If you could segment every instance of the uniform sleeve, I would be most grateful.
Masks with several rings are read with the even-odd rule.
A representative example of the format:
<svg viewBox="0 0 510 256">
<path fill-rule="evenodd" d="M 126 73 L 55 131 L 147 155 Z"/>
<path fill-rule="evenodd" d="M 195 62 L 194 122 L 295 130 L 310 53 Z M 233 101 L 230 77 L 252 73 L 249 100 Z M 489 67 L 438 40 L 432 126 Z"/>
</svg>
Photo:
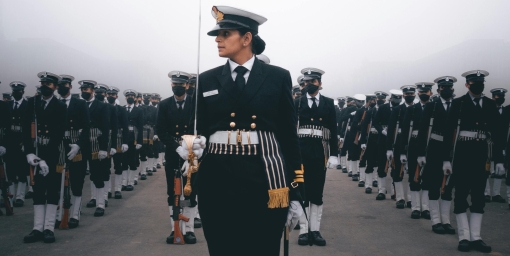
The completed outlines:
<svg viewBox="0 0 510 256">
<path fill-rule="evenodd" d="M 369 132 L 369 126 L 371 122 L 373 113 L 375 108 L 371 108 L 373 109 L 368 110 L 366 114 L 365 118 L 361 124 L 360 129 L 360 144 L 366 144 L 367 142 L 367 137 Z"/>
<path fill-rule="evenodd" d="M 111 112 L 111 124 L 110 128 L 111 130 L 111 135 L 110 140 L 111 144 L 110 147 L 115 149 L 116 147 L 116 141 L 118 133 L 118 121 L 116 107 L 112 105 L 108 105 L 112 107 L 109 107 Z"/>
<path fill-rule="evenodd" d="M 127 111 L 125 108 L 118 106 L 116 107 L 119 109 L 118 113 L 121 117 L 120 119 L 121 123 L 122 133 L 122 138 L 123 144 L 127 144 L 127 142 L 129 139 L 129 122 L 127 116 Z"/>
<path fill-rule="evenodd" d="M 414 117 L 416 110 L 416 109 L 415 105 L 412 106 L 408 107 L 406 111 L 405 112 L 402 124 L 400 125 L 401 129 L 401 136 L 400 145 L 401 154 L 403 154 L 407 155 L 409 139 L 409 133 L 413 131 L 410 131 L 410 126 L 411 122 Z"/>
<path fill-rule="evenodd" d="M 136 125 L 138 133 L 137 135 L 136 142 L 141 145 L 143 144 L 143 135 L 144 117 L 144 112 L 142 108 L 141 107 L 139 108 L 134 108 L 132 111 L 135 109 L 138 109 L 137 114 L 137 123 Z"/>
<path fill-rule="evenodd" d="M 379 134 L 381 134 L 383 129 L 382 128 L 381 121 L 382 113 L 384 112 L 385 106 L 386 105 L 382 105 L 381 107 L 380 105 L 379 111 L 377 111 L 374 117 L 372 124 L 376 130 L 377 130 Z"/>
<path fill-rule="evenodd" d="M 452 106 L 447 116 L 446 121 L 443 132 L 443 161 L 452 161 L 453 156 L 454 136 L 455 138 L 458 131 L 456 131 L 459 118 L 462 106 L 464 103 L 462 98 L 453 101 Z"/>
<path fill-rule="evenodd" d="M 165 101 L 160 103 L 158 113 L 156 124 L 156 129 L 158 132 L 158 136 L 161 142 L 168 147 L 171 151 L 175 151 L 179 146 L 179 145 L 170 135 L 168 131 L 169 128 L 167 124 L 167 119 L 168 115 L 167 112 L 169 108 L 168 109 L 167 103 L 169 102 Z"/>
<path fill-rule="evenodd" d="M 110 109 L 105 103 L 101 103 L 102 107 L 102 111 L 99 112 L 101 120 L 101 127 L 99 127 L 100 131 L 101 131 L 101 135 L 98 139 L 99 145 L 100 150 L 105 151 L 109 150 L 108 149 L 108 144 L 110 128 L 110 117 L 111 119 Z"/>
<path fill-rule="evenodd" d="M 426 149 L 428 141 L 428 135 L 430 127 L 430 123 L 431 119 L 433 116 L 437 103 L 433 101 L 433 104 L 426 104 L 426 105 L 422 114 L 422 116 L 418 130 L 419 130 L 417 140 L 417 152 L 418 156 L 426 156 Z"/>
<path fill-rule="evenodd" d="M 393 111 L 391 113 L 388 125 L 387 136 L 386 141 L 387 139 L 386 144 L 387 150 L 393 150 L 393 145 L 395 137 L 396 130 L 396 126 L 399 116 L 401 106 L 398 107 L 393 109 Z"/>
<path fill-rule="evenodd" d="M 77 101 L 78 109 L 80 112 L 79 116 L 81 117 L 82 126 L 81 131 L 77 145 L 81 148 L 83 148 L 89 142 L 90 134 L 90 122 L 89 109 L 85 101 Z"/>
<path fill-rule="evenodd" d="M 6 147 L 7 143 L 7 141 L 12 136 L 9 136 L 10 130 L 10 124 L 12 119 L 10 106 L 7 103 L 3 102 L 1 103 L 0 104 L 0 120 L 1 124 L 0 125 L 0 129 L 4 129 L 5 134 L 4 132 L 3 138 L 0 138 L 0 146 Z"/>
<path fill-rule="evenodd" d="M 22 128 L 23 138 L 24 152 L 26 155 L 31 154 L 35 154 L 34 140 L 32 139 L 31 132 L 31 124 L 34 120 L 34 105 L 35 97 L 29 99 L 28 103 L 27 108 L 24 115 L 22 120 L 23 122 Z"/>
<path fill-rule="evenodd" d="M 333 100 L 329 101 L 330 106 L 329 110 L 330 109 L 329 113 L 330 115 L 328 119 L 329 120 L 328 129 L 329 129 L 331 134 L 330 135 L 329 145 L 330 149 L 330 156 L 337 156 L 338 154 L 338 139 L 336 129 L 337 125 L 336 120 L 336 113 Z"/>
<path fill-rule="evenodd" d="M 52 116 L 52 120 L 54 128 L 52 132 L 50 140 L 48 144 L 48 148 L 57 149 L 61 143 L 63 139 L 65 131 L 67 114 L 67 106 L 63 103 L 59 101 L 55 102 L 58 103 L 56 109 L 55 113 Z"/>
</svg>

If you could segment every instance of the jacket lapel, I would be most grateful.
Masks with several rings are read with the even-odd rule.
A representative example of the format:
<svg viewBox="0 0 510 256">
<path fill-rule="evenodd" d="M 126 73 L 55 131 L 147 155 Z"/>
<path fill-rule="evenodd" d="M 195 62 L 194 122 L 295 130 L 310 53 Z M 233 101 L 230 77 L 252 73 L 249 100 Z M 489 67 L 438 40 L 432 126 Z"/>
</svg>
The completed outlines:
<svg viewBox="0 0 510 256">
<path fill-rule="evenodd" d="M 94 100 L 91 104 L 90 108 L 89 106 L 89 111 L 90 115 L 93 115 L 95 110 L 96 110 L 97 106 L 98 106 L 99 102 L 98 100 Z"/>
<path fill-rule="evenodd" d="M 229 62 L 227 60 L 227 63 L 225 64 L 221 75 L 218 75 L 218 79 L 223 90 L 232 97 L 236 99 L 238 99 L 239 93 L 240 93 L 238 88 L 235 84 L 232 78 L 231 73 Z"/>
<path fill-rule="evenodd" d="M 265 70 L 264 67 L 261 62 L 256 57 L 251 71 L 250 72 L 247 83 L 242 93 L 241 94 L 241 98 L 240 102 L 247 103 L 253 98 L 261 87 L 263 83 L 266 76 Z"/>
</svg>

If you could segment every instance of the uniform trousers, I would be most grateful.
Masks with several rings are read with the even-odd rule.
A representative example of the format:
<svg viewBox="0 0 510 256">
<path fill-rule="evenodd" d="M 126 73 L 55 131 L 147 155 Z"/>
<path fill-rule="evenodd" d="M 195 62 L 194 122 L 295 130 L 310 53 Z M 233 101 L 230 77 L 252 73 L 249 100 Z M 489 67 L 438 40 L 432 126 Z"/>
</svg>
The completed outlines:
<svg viewBox="0 0 510 256">
<path fill-rule="evenodd" d="M 375 167 L 378 167 L 377 162 L 378 164 L 377 157 L 377 153 L 378 143 L 377 145 L 378 136 L 377 134 L 371 133 L 368 138 L 367 144 L 366 145 L 367 147 L 363 156 L 366 160 L 366 166 L 365 173 L 373 173 Z"/>
<path fill-rule="evenodd" d="M 442 170 L 444 156 L 442 148 L 444 143 L 434 140 L 430 140 L 427 152 L 426 160 L 426 164 L 421 178 L 422 181 L 421 186 L 423 190 L 429 190 L 429 200 L 438 200 L 440 197 L 442 200 L 451 201 L 452 199 L 453 182 L 451 179 L 443 194 L 441 194 L 441 188 L 444 175 L 443 168 Z"/>
<path fill-rule="evenodd" d="M 286 219 L 288 208 L 268 209 L 268 203 L 269 197 L 266 170 L 260 156 L 254 155 L 228 155 L 208 154 L 204 158 L 199 169 L 198 183 L 199 187 L 198 195 L 200 203 L 198 206 L 209 251 L 210 256 L 240 255 L 257 256 L 275 256 L 280 254 L 280 243 Z M 246 223 L 247 219 L 250 224 L 250 230 L 239 236 L 239 226 L 232 223 Z M 263 236 L 263 243 L 260 241 Z"/>
<path fill-rule="evenodd" d="M 37 166 L 34 171 L 34 175 L 33 196 L 33 205 L 42 205 L 49 204 L 58 205 L 60 197 L 61 182 L 62 174 L 56 172 L 56 163 L 52 164 L 47 162 L 49 169 L 49 173 L 45 176 L 39 174 L 40 168 Z"/>
<path fill-rule="evenodd" d="M 420 191 L 421 189 L 426 190 L 429 188 L 425 187 L 422 188 L 422 185 L 419 178 L 418 182 L 414 181 L 417 168 L 418 168 L 418 173 L 419 173 L 421 169 L 418 165 L 417 158 L 418 157 L 417 152 L 417 142 L 416 138 L 411 138 L 410 142 L 409 142 L 407 159 L 408 171 L 408 180 L 411 192 L 412 191 Z"/>
<path fill-rule="evenodd" d="M 306 200 L 305 205 L 308 205 L 308 201 L 316 205 L 323 205 L 323 194 L 326 176 L 325 158 L 321 157 L 302 157 L 302 161 L 305 172 L 305 182 L 306 194 L 305 192 Z"/>
<path fill-rule="evenodd" d="M 387 151 L 386 146 L 386 140 L 387 136 L 382 134 L 379 134 L 378 139 L 377 151 L 377 155 L 376 160 L 377 158 L 378 171 L 378 175 L 381 179 L 387 176 L 387 173 L 385 172 L 387 160 L 386 151 Z"/>
<path fill-rule="evenodd" d="M 96 188 L 103 188 L 104 186 L 104 181 L 108 181 L 110 177 L 110 171 L 108 166 L 108 162 L 111 161 L 109 158 L 106 158 L 102 160 L 97 159 L 95 160 L 89 160 L 90 168 L 90 179 L 94 184 Z"/>
<path fill-rule="evenodd" d="M 2 156 L 6 164 L 6 174 L 9 181 L 16 183 L 20 182 L 27 183 L 27 177 L 29 174 L 30 167 L 26 160 L 26 154 L 21 150 L 21 146 L 19 144 L 15 145 L 9 145 L 6 155 Z"/>
<path fill-rule="evenodd" d="M 132 143 L 128 144 L 128 149 L 126 152 L 122 153 L 122 170 L 129 170 L 136 171 L 139 164 L 138 155 L 138 150 L 136 150 L 136 146 Z"/>
<path fill-rule="evenodd" d="M 394 167 L 391 172 L 391 176 L 393 180 L 393 182 L 402 182 L 404 174 L 405 174 L 404 166 L 402 164 L 400 160 L 400 153 L 401 151 L 399 146 L 401 142 L 401 135 L 399 134 L 398 133 L 393 152 L 394 160 L 393 158 L 394 163 Z"/>
<path fill-rule="evenodd" d="M 179 155 L 175 152 L 166 152 L 165 157 L 166 161 L 165 170 L 167 185 L 167 193 L 168 197 L 167 201 L 169 206 L 174 206 L 174 179 L 176 170 L 180 171 L 182 166 L 184 162 Z M 197 173 L 193 173 L 191 180 L 192 192 L 189 196 L 185 196 L 185 200 L 190 200 L 190 207 L 195 207 L 197 204 L 197 192 L 198 188 L 197 188 L 195 183 L 197 175 Z M 187 177 L 183 177 L 181 180 L 183 189 L 187 181 Z"/>
<path fill-rule="evenodd" d="M 86 161 L 82 160 L 77 162 L 68 161 L 69 167 L 69 181 L 71 185 L 71 189 L 73 196 L 82 196 L 82 194 L 86 173 L 86 168 L 87 166 Z"/>
</svg>

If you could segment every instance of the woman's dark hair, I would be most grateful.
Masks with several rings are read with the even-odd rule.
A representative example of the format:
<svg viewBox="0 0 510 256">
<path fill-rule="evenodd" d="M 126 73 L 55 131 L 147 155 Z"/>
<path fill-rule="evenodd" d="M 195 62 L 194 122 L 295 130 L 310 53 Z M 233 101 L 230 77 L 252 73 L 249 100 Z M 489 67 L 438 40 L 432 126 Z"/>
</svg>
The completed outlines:
<svg viewBox="0 0 510 256">
<path fill-rule="evenodd" d="M 257 55 L 262 53 L 265 49 L 266 44 L 265 41 L 258 36 L 258 33 L 252 31 L 252 30 L 245 28 L 239 28 L 241 29 L 237 29 L 240 35 L 243 36 L 247 33 L 249 32 L 253 35 L 252 38 L 252 52 Z"/>
</svg>

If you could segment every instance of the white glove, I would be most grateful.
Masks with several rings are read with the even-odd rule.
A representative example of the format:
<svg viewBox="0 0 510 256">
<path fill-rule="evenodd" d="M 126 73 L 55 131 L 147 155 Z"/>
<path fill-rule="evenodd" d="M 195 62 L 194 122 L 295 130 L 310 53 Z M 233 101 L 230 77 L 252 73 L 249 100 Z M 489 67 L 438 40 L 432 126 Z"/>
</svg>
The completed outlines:
<svg viewBox="0 0 510 256">
<path fill-rule="evenodd" d="M 117 153 L 116 149 L 112 148 L 110 150 L 110 156 L 112 156 L 116 154 Z"/>
<path fill-rule="evenodd" d="M 105 159 L 107 156 L 107 152 L 105 151 L 100 150 L 98 153 L 98 159 L 101 160 Z"/>
<path fill-rule="evenodd" d="M 407 158 L 405 154 L 401 154 L 400 156 L 400 160 L 402 164 L 405 164 L 407 162 Z"/>
<path fill-rule="evenodd" d="M 0 146 L 0 157 L 4 155 L 5 155 L 6 152 L 6 148 L 2 146 Z"/>
<path fill-rule="evenodd" d="M 22 145 L 21 150 L 23 153 L 24 151 L 24 145 Z"/>
<path fill-rule="evenodd" d="M 506 156 L 506 150 L 503 150 L 503 154 L 502 152 L 503 156 L 507 157 Z"/>
<path fill-rule="evenodd" d="M 444 175 L 449 175 L 453 173 L 452 171 L 452 167 L 450 162 L 448 161 L 444 161 L 443 164 L 443 169 Z"/>
<path fill-rule="evenodd" d="M 495 174 L 499 176 L 502 176 L 506 174 L 505 169 L 503 163 L 498 163 L 497 165 L 496 163 L 495 170 Z"/>
<path fill-rule="evenodd" d="M 201 137 L 198 137 L 194 140 L 193 145 L 194 143 L 193 148 L 194 151 L 196 149 L 195 145 L 200 145 L 201 150 L 202 149 L 205 149 L 207 141 L 205 137 L 203 136 L 199 136 Z"/>
<path fill-rule="evenodd" d="M 185 161 L 181 169 L 181 171 L 183 171 L 182 175 L 183 177 L 187 177 L 189 168 L 189 161 Z"/>
<path fill-rule="evenodd" d="M 361 147 L 362 150 L 366 150 L 366 144 L 362 144 Z"/>
<path fill-rule="evenodd" d="M 158 135 L 154 135 L 153 140 L 158 140 L 159 139 Z"/>
<path fill-rule="evenodd" d="M 68 160 L 72 160 L 76 155 L 80 149 L 80 147 L 76 144 L 69 144 L 69 145 L 71 148 L 68 154 L 67 153 L 68 159 Z"/>
<path fill-rule="evenodd" d="M 350 114 L 353 116 L 356 114 L 356 111 L 355 111 Z"/>
<path fill-rule="evenodd" d="M 388 160 L 391 161 L 393 157 L 393 151 L 391 150 L 387 150 L 386 155 Z"/>
<path fill-rule="evenodd" d="M 342 144 L 344 142 L 344 138 L 341 138 L 339 139 Z"/>
<path fill-rule="evenodd" d="M 187 149 L 186 150 L 183 146 L 179 146 L 176 150 L 176 151 L 183 160 L 188 160 L 188 153 L 189 153 Z M 183 145 L 186 145 L 186 143 L 183 143 Z"/>
<path fill-rule="evenodd" d="M 340 141 L 341 138 L 340 135 L 337 135 L 337 137 Z"/>
<path fill-rule="evenodd" d="M 138 150 L 143 147 L 142 146 L 141 144 L 140 144 L 138 144 L 135 146 L 137 151 Z"/>
<path fill-rule="evenodd" d="M 288 226 L 291 232 L 298 223 L 300 218 L 303 213 L 303 210 L 301 206 L 298 201 L 291 201 L 288 212 L 286 226 Z"/>
<path fill-rule="evenodd" d="M 337 156 L 330 156 L 327 163 L 327 168 L 331 169 L 336 168 L 336 167 L 338 164 L 338 160 Z"/>
<path fill-rule="evenodd" d="M 39 161 L 39 174 L 44 175 L 42 176 L 46 176 L 49 172 L 49 168 L 45 161 L 44 160 L 40 160 L 42 161 Z"/>
<path fill-rule="evenodd" d="M 123 153 L 127 151 L 128 151 L 129 148 L 127 144 L 123 144 L 121 145 L 122 153 Z"/>
<path fill-rule="evenodd" d="M 383 128 L 382 133 L 384 136 L 387 136 L 387 131 L 388 130 L 384 129 Z"/>
<path fill-rule="evenodd" d="M 417 159 L 417 161 L 420 166 L 424 166 L 426 163 L 426 157 L 424 156 L 419 156 Z"/>
<path fill-rule="evenodd" d="M 40 158 L 38 157 L 34 154 L 29 154 L 25 157 L 27 158 L 27 162 L 31 165 L 33 166 L 37 166 L 39 164 Z"/>
</svg>

